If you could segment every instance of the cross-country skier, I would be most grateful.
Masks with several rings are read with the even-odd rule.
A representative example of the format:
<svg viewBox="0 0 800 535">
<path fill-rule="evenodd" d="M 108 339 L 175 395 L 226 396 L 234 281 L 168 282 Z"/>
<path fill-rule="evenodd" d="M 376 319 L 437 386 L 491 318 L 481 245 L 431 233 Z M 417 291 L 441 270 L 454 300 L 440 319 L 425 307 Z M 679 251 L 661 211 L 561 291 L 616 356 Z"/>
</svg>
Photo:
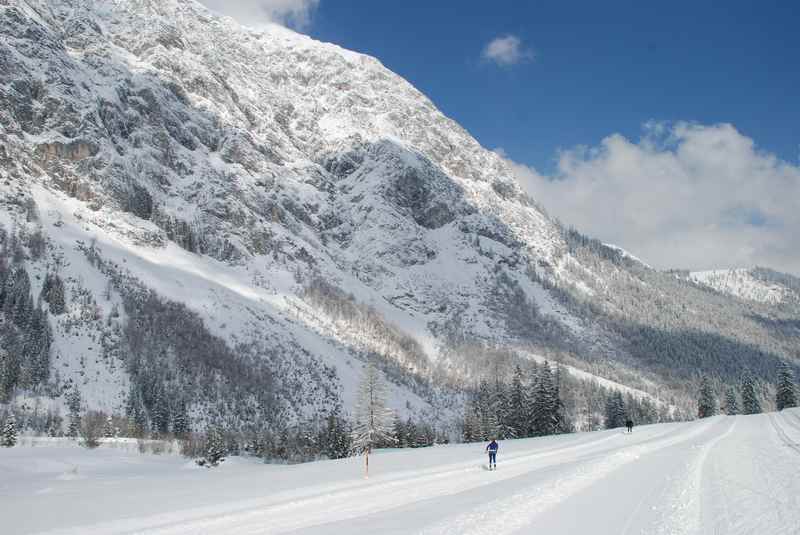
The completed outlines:
<svg viewBox="0 0 800 535">
<path fill-rule="evenodd" d="M 499 446 L 495 439 L 491 439 L 493 440 L 487 445 L 486 449 L 489 455 L 489 470 L 496 469 L 496 457 Z"/>
<path fill-rule="evenodd" d="M 632 433 L 633 425 L 634 425 L 632 419 L 630 418 L 628 418 L 626 422 L 627 431 L 628 433 Z"/>
</svg>

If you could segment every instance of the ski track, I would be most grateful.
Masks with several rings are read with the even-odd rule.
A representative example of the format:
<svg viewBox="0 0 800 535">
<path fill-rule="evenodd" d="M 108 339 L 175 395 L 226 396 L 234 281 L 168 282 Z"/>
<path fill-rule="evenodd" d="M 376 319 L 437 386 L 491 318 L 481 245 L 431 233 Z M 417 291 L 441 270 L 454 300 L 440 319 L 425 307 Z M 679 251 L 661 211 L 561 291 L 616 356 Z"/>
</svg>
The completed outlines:
<svg viewBox="0 0 800 535">
<path fill-rule="evenodd" d="M 779 418 L 784 421 L 788 421 L 775 414 L 769 414 L 770 421 L 775 431 L 784 445 L 792 449 L 800 455 L 800 444 L 790 438 L 782 424 L 778 422 Z"/>
<path fill-rule="evenodd" d="M 592 459 L 619 448 L 619 443 L 632 437 L 644 444 L 659 440 L 666 435 L 674 435 L 675 428 L 655 426 L 634 435 L 616 433 L 578 444 L 559 446 L 501 457 L 500 469 L 487 478 L 482 463 L 468 462 L 422 471 L 411 471 L 386 478 L 301 489 L 276 495 L 266 499 L 235 503 L 210 512 L 208 508 L 176 512 L 143 519 L 134 519 L 72 529 L 46 532 L 50 535 L 87 535 L 111 533 L 141 533 L 165 535 L 212 533 L 259 534 L 280 533 L 376 513 L 402 505 L 462 492 L 497 483 L 558 465 L 574 463 L 576 459 Z"/>
<path fill-rule="evenodd" d="M 800 486 L 795 475 L 800 465 L 797 446 L 788 435 L 779 422 L 791 417 L 783 414 L 769 414 L 756 416 L 736 416 L 736 420 L 741 429 L 734 440 L 724 440 L 715 449 L 707 464 L 707 473 L 703 478 L 704 491 L 702 526 L 696 533 L 721 534 L 746 534 L 797 535 L 800 531 Z"/>
<path fill-rule="evenodd" d="M 631 434 L 610 432 L 559 443 L 535 440 L 509 443 L 511 453 L 499 456 L 499 470 L 486 473 L 482 463 L 470 459 L 470 447 L 454 450 L 456 462 L 415 470 L 387 456 L 385 465 L 402 468 L 366 479 L 299 479 L 296 486 L 256 499 L 234 500 L 210 507 L 183 508 L 169 512 L 128 518 L 46 532 L 51 535 L 125 533 L 164 535 L 223 533 L 233 535 L 287 533 L 307 534 L 336 533 L 349 531 L 434 534 L 591 533 L 615 535 L 800 534 L 800 480 L 796 477 L 800 451 L 797 411 L 749 416 L 719 416 L 689 423 L 646 426 Z M 325 463 L 308 473 L 324 474 Z M 482 445 L 476 445 L 475 456 L 482 454 Z"/>
<path fill-rule="evenodd" d="M 728 438 L 733 432 L 737 423 L 737 419 L 724 419 L 724 424 L 728 426 L 726 430 L 699 447 L 699 451 L 688 463 L 683 473 L 687 475 L 680 478 L 678 484 L 673 486 L 666 500 L 667 504 L 655 532 L 661 535 L 685 535 L 702 533 L 703 513 L 702 503 L 703 499 L 702 488 L 704 477 L 707 472 L 707 462 L 711 451 L 722 441 Z"/>
<path fill-rule="evenodd" d="M 651 440 L 626 447 L 604 459 L 585 462 L 551 480 L 508 497 L 499 498 L 488 503 L 474 511 L 445 520 L 420 532 L 424 535 L 442 535 L 458 533 L 467 535 L 489 533 L 511 533 L 530 525 L 536 516 L 563 502 L 570 496 L 595 484 L 614 471 L 629 463 L 636 461 L 643 456 L 691 439 L 701 435 L 718 422 L 704 422 L 703 424 L 686 429 L 668 438 Z"/>
<path fill-rule="evenodd" d="M 789 413 L 781 412 L 778 413 L 785 423 L 787 423 L 793 428 L 800 433 L 800 417 L 795 413 Z"/>
</svg>

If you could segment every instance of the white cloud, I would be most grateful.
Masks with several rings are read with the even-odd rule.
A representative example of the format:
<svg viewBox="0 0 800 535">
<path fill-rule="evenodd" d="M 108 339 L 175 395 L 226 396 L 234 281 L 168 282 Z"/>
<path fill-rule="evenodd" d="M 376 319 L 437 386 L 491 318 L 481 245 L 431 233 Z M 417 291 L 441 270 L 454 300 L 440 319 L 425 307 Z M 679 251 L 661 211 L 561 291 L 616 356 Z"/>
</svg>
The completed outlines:
<svg viewBox="0 0 800 535">
<path fill-rule="evenodd" d="M 273 22 L 293 27 L 297 29 L 305 29 L 310 25 L 313 14 L 321 0 L 200 0 L 204 5 L 216 12 L 236 18 L 242 24 L 253 27 L 268 23 Z"/>
<path fill-rule="evenodd" d="M 508 66 L 516 64 L 526 60 L 533 59 L 533 53 L 524 47 L 520 38 L 513 35 L 506 35 L 492 40 L 484 49 L 481 56 L 486 60 L 491 61 L 502 66 Z"/>
<path fill-rule="evenodd" d="M 709 126 L 682 123 L 673 125 L 655 123 L 645 125 L 645 135 L 636 143 L 616 134 L 607 137 L 595 148 L 580 147 L 561 153 L 555 175 L 547 178 L 529 167 L 510 162 L 519 181 L 551 213 L 589 235 L 620 246 L 657 267 L 703 269 L 764 265 L 800 275 L 800 167 L 757 150 L 753 141 L 728 124 Z"/>
</svg>

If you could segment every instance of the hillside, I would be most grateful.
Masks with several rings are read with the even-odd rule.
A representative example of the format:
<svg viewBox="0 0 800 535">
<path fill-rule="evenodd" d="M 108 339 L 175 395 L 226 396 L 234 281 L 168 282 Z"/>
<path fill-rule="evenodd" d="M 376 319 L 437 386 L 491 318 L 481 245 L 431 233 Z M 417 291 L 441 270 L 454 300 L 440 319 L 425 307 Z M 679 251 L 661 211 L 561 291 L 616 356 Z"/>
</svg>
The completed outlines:
<svg viewBox="0 0 800 535">
<path fill-rule="evenodd" d="M 794 277 L 763 268 L 756 268 L 752 269 L 716 270 L 689 273 L 689 279 L 708 286 L 716 290 L 742 299 L 775 305 L 800 301 L 800 280 Z"/>
<path fill-rule="evenodd" d="M 34 409 L 44 430 L 47 409 L 65 412 L 68 395 L 78 390 L 83 406 L 126 416 L 142 428 L 168 430 L 176 414 L 186 413 L 199 429 L 211 422 L 227 427 L 280 430 L 300 420 L 347 414 L 364 361 L 378 361 L 392 384 L 391 406 L 403 416 L 424 419 L 456 435 L 465 400 L 481 378 L 509 377 L 516 364 L 531 370 L 534 354 L 577 370 L 569 409 L 587 425 L 603 405 L 585 379 L 595 376 L 691 412 L 698 375 L 714 375 L 721 384 L 738 382 L 744 372 L 756 376 L 766 397 L 780 361 L 800 362 L 800 306 L 797 301 L 743 300 L 706 284 L 650 268 L 627 253 L 581 235 L 554 220 L 519 187 L 506 163 L 440 112 L 430 100 L 375 59 L 274 26 L 259 32 L 215 16 L 193 0 L 139 0 L 99 3 L 88 0 L 8 0 L 0 4 L 0 191 L 3 369 L 0 397 Z"/>
</svg>

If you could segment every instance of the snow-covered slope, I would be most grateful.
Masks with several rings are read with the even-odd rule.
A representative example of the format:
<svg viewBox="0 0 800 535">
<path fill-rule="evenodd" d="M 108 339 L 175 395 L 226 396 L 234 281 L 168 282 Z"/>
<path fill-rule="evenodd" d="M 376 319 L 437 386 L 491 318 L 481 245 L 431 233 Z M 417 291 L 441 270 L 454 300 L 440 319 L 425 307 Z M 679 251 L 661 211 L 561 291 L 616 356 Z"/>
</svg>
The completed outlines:
<svg viewBox="0 0 800 535">
<path fill-rule="evenodd" d="M 780 358 L 796 359 L 795 310 L 745 309 L 738 301 L 645 266 L 629 254 L 564 228 L 526 196 L 501 158 L 487 150 L 407 82 L 371 58 L 274 26 L 258 32 L 211 13 L 194 0 L 10 0 L 0 3 L 0 187 L 3 253 L 14 258 L 10 272 L 48 318 L 53 331 L 48 386 L 21 375 L 14 395 L 51 400 L 78 386 L 87 405 L 118 413 L 139 401 L 151 414 L 169 393 L 185 399 L 199 419 L 263 411 L 285 421 L 349 407 L 365 359 L 379 360 L 393 385 L 391 405 L 403 415 L 425 413 L 441 420 L 459 414 L 464 387 L 498 370 L 498 351 L 520 348 L 653 395 L 664 385 L 673 393 L 688 387 L 700 371 L 737 378 L 744 368 L 769 381 Z M 65 311 L 38 300 L 48 276 L 55 274 L 65 283 Z"/>
<path fill-rule="evenodd" d="M 211 533 L 326 533 L 355 532 L 501 534 L 527 532 L 560 533 L 664 533 L 699 534 L 793 533 L 800 524 L 799 479 L 795 476 L 799 462 L 800 414 L 794 409 L 778 413 L 730 417 L 720 416 L 694 422 L 636 427 L 631 435 L 618 430 L 501 442 L 496 472 L 485 471 L 483 444 L 466 444 L 411 450 L 384 451 L 372 456 L 370 478 L 363 479 L 363 457 L 293 466 L 263 465 L 235 458 L 212 470 L 200 469 L 177 457 L 149 456 L 103 448 L 92 452 L 78 448 L 20 447 L 0 451 L 0 506 L 5 527 L 15 533 L 81 534 L 146 533 L 158 534 Z M 102 494 L 102 506 L 95 498 Z"/>
<path fill-rule="evenodd" d="M 716 290 L 742 299 L 772 304 L 778 304 L 792 298 L 797 299 L 798 295 L 788 288 L 774 282 L 757 277 L 752 269 L 732 269 L 730 270 L 716 270 L 691 272 L 689 276 L 691 280 L 708 286 Z"/>
<path fill-rule="evenodd" d="M 299 355 L 307 354 L 336 369 L 346 405 L 359 367 L 348 356 L 351 349 L 381 353 L 412 374 L 421 375 L 437 361 L 449 323 L 458 318 L 457 329 L 486 339 L 502 335 L 499 319 L 488 314 L 486 300 L 494 290 L 497 271 L 508 272 L 508 284 L 537 289 L 525 274 L 525 254 L 552 259 L 559 246 L 559 231 L 523 194 L 502 161 L 435 109 L 429 100 L 374 59 L 318 42 L 277 26 L 257 33 L 215 16 L 193 1 L 95 3 L 77 0 L 29 1 L 1 5 L 4 40 L 2 135 L 7 159 L 2 170 L 6 200 L 18 194 L 30 199 L 36 215 L 26 226 L 51 238 L 42 273 L 56 264 L 73 293 L 84 290 L 98 297 L 118 270 L 200 315 L 209 331 L 233 344 L 254 339 L 293 353 L 292 370 L 307 375 Z M 304 302 L 302 289 L 317 280 L 346 290 L 349 300 L 373 308 L 387 327 L 419 344 L 413 355 L 343 322 Z M 95 373 L 76 363 L 94 359 L 90 340 L 77 349 L 72 332 L 55 329 L 55 351 L 67 361 L 60 373 L 86 385 L 88 403 L 117 411 L 127 394 L 124 378 Z M 539 288 L 541 305 L 568 318 L 568 312 Z M 122 299 L 111 297 L 95 309 L 98 319 L 107 317 Z M 4 225 L 17 229 L 23 215 L 10 202 Z M 398 408 L 422 403 L 407 391 L 394 401 Z M 85 244 L 91 243 L 105 270 L 87 261 Z M 119 384 L 113 397 L 101 384 Z"/>
</svg>

